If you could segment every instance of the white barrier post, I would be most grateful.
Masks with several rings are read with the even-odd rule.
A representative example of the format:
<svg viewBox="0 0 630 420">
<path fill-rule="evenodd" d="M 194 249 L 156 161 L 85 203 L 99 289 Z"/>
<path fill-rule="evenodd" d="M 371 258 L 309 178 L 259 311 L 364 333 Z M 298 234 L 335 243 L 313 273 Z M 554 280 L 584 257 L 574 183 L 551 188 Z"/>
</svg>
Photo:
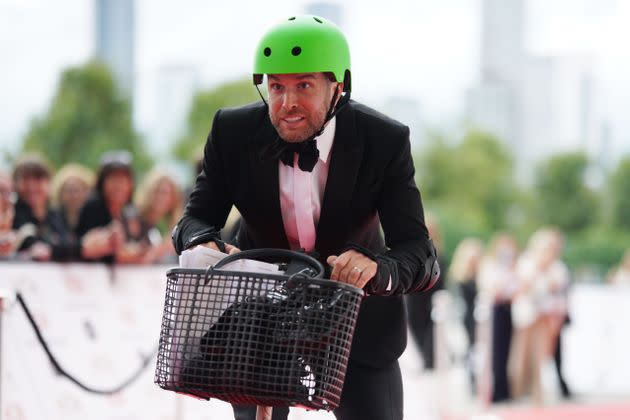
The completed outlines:
<svg viewBox="0 0 630 420">
<path fill-rule="evenodd" d="M 4 311 L 8 309 L 10 305 L 12 305 L 15 300 L 15 293 L 9 290 L 0 288 L 0 418 L 2 415 L 2 377 L 3 373 L 2 368 L 3 342 L 2 344 L 3 333 L 2 324 Z"/>
</svg>

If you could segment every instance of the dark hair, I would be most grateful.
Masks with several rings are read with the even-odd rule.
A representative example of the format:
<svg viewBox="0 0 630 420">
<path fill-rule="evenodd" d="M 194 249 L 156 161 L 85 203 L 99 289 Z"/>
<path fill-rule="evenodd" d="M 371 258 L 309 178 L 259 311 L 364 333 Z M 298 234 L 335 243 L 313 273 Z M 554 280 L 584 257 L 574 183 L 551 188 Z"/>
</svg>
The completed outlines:
<svg viewBox="0 0 630 420">
<path fill-rule="evenodd" d="M 20 158 L 16 164 L 13 171 L 13 181 L 15 182 L 20 178 L 30 177 L 40 179 L 44 178 L 49 179 L 52 177 L 52 171 L 49 166 L 42 157 L 36 154 L 28 154 Z"/>
<path fill-rule="evenodd" d="M 133 181 L 132 158 L 131 154 L 125 150 L 116 150 L 107 152 L 102 155 L 97 175 L 96 185 L 95 187 L 98 194 L 102 197 L 104 197 L 103 192 L 103 185 L 106 178 L 111 174 L 117 172 L 125 172 Z"/>
<path fill-rule="evenodd" d="M 332 72 L 323 72 L 324 76 L 331 82 L 338 82 L 334 73 Z"/>
</svg>

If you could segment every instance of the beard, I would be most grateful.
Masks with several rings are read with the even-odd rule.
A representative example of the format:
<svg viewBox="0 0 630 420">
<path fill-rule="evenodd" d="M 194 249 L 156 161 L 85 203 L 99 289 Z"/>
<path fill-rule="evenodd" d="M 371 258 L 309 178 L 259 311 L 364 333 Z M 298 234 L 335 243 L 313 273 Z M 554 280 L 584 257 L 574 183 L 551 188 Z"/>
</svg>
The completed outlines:
<svg viewBox="0 0 630 420">
<path fill-rule="evenodd" d="M 281 110 L 274 114 L 270 109 L 269 113 L 270 119 L 280 138 L 285 141 L 291 143 L 297 143 L 305 141 L 316 134 L 320 129 L 324 123 L 328 110 L 325 106 L 323 106 L 310 113 L 302 109 L 298 109 L 287 112 Z M 304 117 L 299 127 L 289 127 L 285 121 L 282 121 L 283 118 L 290 118 L 294 116 Z"/>
</svg>

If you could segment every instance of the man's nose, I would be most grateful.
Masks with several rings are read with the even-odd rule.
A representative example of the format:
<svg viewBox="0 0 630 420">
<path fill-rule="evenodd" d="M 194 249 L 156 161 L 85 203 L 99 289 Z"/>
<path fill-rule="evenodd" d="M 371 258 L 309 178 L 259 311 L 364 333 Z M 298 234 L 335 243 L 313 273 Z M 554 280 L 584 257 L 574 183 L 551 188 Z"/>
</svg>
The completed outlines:
<svg viewBox="0 0 630 420">
<path fill-rule="evenodd" d="M 283 103 L 283 107 L 285 110 L 289 110 L 293 109 L 297 107 L 297 95 L 293 92 L 289 90 L 288 89 L 285 93 Z"/>
</svg>

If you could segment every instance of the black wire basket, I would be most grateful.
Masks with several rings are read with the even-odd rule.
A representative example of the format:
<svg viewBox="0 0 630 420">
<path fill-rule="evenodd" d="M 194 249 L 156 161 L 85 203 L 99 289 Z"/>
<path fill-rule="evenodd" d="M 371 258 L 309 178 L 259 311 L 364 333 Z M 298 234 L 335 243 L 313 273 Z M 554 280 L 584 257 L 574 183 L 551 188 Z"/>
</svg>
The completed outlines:
<svg viewBox="0 0 630 420">
<path fill-rule="evenodd" d="M 161 388 L 206 399 L 215 398 L 232 403 L 265 406 L 299 406 L 309 409 L 332 410 L 339 405 L 356 320 L 363 294 L 360 289 L 346 284 L 305 275 L 308 270 L 292 275 L 282 275 L 222 270 L 218 269 L 236 258 L 229 257 L 208 270 L 175 268 L 168 271 L 166 293 L 155 379 Z M 321 275 L 323 269 L 317 260 L 310 259 L 319 266 Z M 239 254 L 244 258 L 251 254 L 246 251 Z"/>
</svg>

